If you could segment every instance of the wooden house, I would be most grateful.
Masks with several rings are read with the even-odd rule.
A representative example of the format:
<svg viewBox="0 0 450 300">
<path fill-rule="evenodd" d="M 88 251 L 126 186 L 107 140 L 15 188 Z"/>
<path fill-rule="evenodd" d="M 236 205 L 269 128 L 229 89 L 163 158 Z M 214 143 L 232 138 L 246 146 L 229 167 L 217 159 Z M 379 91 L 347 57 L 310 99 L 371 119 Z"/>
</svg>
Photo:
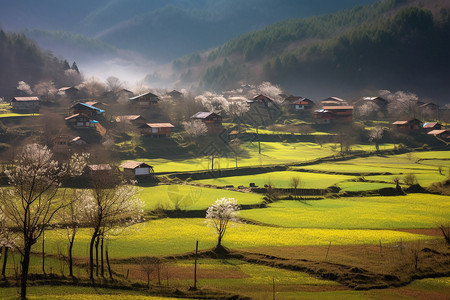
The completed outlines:
<svg viewBox="0 0 450 300">
<path fill-rule="evenodd" d="M 190 117 L 194 120 L 199 120 L 203 122 L 206 126 L 208 130 L 209 133 L 219 133 L 223 131 L 222 121 L 222 117 L 219 115 L 213 112 L 199 112 Z"/>
<path fill-rule="evenodd" d="M 86 103 L 79 102 L 71 107 L 71 110 L 73 115 L 77 114 L 81 114 L 85 115 L 89 117 L 98 117 L 98 116 L 103 114 L 105 111 L 101 109 Z"/>
<path fill-rule="evenodd" d="M 268 106 L 274 102 L 270 97 L 261 94 L 246 102 L 250 105 L 258 104 L 262 104 L 267 107 Z"/>
<path fill-rule="evenodd" d="M 348 104 L 346 100 L 336 97 L 332 96 L 334 97 L 329 97 L 321 101 L 321 105 L 324 106 L 348 106 Z"/>
<path fill-rule="evenodd" d="M 59 89 L 58 90 L 57 94 L 60 96 L 66 96 L 73 99 L 77 98 L 79 95 L 79 89 L 75 88 L 77 87 L 70 86 L 68 87 L 63 87 Z"/>
<path fill-rule="evenodd" d="M 315 111 L 314 114 L 315 118 L 321 123 L 351 123 L 353 114 L 353 106 L 325 106 L 320 109 Z"/>
<path fill-rule="evenodd" d="M 448 141 L 450 140 L 450 131 L 443 129 L 439 130 L 433 130 L 427 133 L 428 135 L 432 135 L 434 136 L 442 139 Z"/>
<path fill-rule="evenodd" d="M 12 110 L 14 111 L 29 112 L 35 112 L 39 111 L 40 103 L 40 101 L 38 97 L 34 96 L 31 96 L 27 97 L 13 97 L 11 100 L 10 104 L 12 105 Z"/>
<path fill-rule="evenodd" d="M 303 112 L 307 111 L 310 112 L 315 104 L 312 100 L 303 97 L 297 96 L 292 96 L 292 95 L 284 99 L 283 105 L 284 105 L 288 106 L 289 110 L 293 112 Z"/>
<path fill-rule="evenodd" d="M 183 93 L 180 92 L 176 90 L 173 90 L 170 92 L 166 94 L 171 97 L 171 98 L 175 100 L 179 100 L 183 99 L 184 96 Z"/>
<path fill-rule="evenodd" d="M 158 104 L 160 98 L 152 93 L 148 92 L 149 93 L 142 94 L 128 99 L 134 104 L 139 106 L 140 107 L 150 107 Z"/>
<path fill-rule="evenodd" d="M 82 129 L 86 128 L 95 127 L 95 123 L 97 123 L 97 121 L 93 120 L 85 114 L 84 114 L 79 113 L 75 114 L 65 118 L 66 122 L 72 127 L 78 129 Z"/>
<path fill-rule="evenodd" d="M 52 143 L 52 151 L 56 153 L 66 153 L 70 151 L 70 137 L 66 135 L 62 134 L 53 138 Z"/>
<path fill-rule="evenodd" d="M 103 110 L 103 112 L 106 107 L 108 105 L 100 101 L 85 101 L 87 102 L 83 102 L 86 104 L 102 110 Z"/>
<path fill-rule="evenodd" d="M 144 118 L 140 115 L 122 115 L 116 117 L 115 120 L 118 123 L 132 124 L 133 125 L 138 126 L 142 125 L 146 123 L 146 119 Z"/>
<path fill-rule="evenodd" d="M 111 165 L 109 164 L 90 164 L 92 165 L 87 165 L 85 171 L 87 173 L 91 176 L 112 176 L 113 174 L 113 169 Z"/>
<path fill-rule="evenodd" d="M 148 135 L 159 138 L 160 137 L 167 137 L 171 135 L 171 131 L 174 126 L 170 123 L 146 123 L 138 127 L 140 128 L 141 134 Z"/>
<path fill-rule="evenodd" d="M 145 163 L 137 161 L 127 161 L 118 166 L 123 169 L 123 175 L 130 178 L 133 178 L 137 176 L 142 176 L 149 175 L 154 172 L 153 167 Z"/>
<path fill-rule="evenodd" d="M 427 132 L 429 132 L 433 130 L 440 130 L 442 129 L 442 125 L 440 123 L 436 122 L 428 122 L 423 124 L 423 129 Z"/>
<path fill-rule="evenodd" d="M 417 132 L 421 131 L 423 123 L 419 120 L 415 118 L 412 119 L 404 121 L 396 121 L 393 123 L 394 127 L 398 132 L 407 133 L 413 132 Z"/>
</svg>

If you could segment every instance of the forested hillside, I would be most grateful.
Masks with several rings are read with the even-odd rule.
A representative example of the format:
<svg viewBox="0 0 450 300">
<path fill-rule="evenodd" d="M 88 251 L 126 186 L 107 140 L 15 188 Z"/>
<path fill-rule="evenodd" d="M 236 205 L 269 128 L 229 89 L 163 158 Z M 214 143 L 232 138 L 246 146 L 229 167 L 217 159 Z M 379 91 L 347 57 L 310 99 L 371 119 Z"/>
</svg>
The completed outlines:
<svg viewBox="0 0 450 300">
<path fill-rule="evenodd" d="M 16 31 L 30 29 L 31 37 L 37 39 L 40 45 L 66 57 L 67 45 L 72 45 L 73 50 L 90 55 L 89 49 L 106 50 L 97 48 L 99 40 L 116 48 L 134 51 L 152 61 L 165 62 L 195 51 L 202 51 L 219 45 L 230 39 L 245 33 L 263 28 L 272 23 L 290 18 L 297 18 L 333 12 L 360 4 L 372 3 L 377 0 L 322 0 L 318 1 L 304 0 L 293 1 L 289 0 L 199 0 L 191 1 L 169 0 L 126 0 L 72 1 L 56 2 L 52 0 L 43 0 L 39 1 L 29 0 L 16 1 L 10 0 L 0 0 L 0 18 L 5 29 Z M 84 35 L 83 45 L 77 49 L 80 37 L 76 35 Z M 61 31 L 55 34 L 54 29 Z M 33 30 L 39 28 L 39 32 Z"/>
<path fill-rule="evenodd" d="M 274 24 L 262 30 L 250 33 L 232 40 L 212 51 L 206 53 L 193 55 L 174 61 L 174 67 L 181 74 L 180 78 L 186 82 L 193 82 L 200 76 L 202 87 L 215 90 L 232 87 L 239 81 L 247 82 L 268 80 L 281 84 L 294 92 L 310 95 L 317 95 L 317 89 L 325 93 L 344 93 L 349 90 L 377 89 L 386 88 L 411 90 L 421 93 L 431 92 L 435 97 L 446 91 L 444 83 L 450 70 L 448 59 L 450 35 L 449 26 L 449 4 L 438 0 L 430 0 L 421 8 L 416 6 L 417 1 L 399 0 L 385 0 L 372 5 L 362 6 L 332 14 L 304 19 L 294 19 Z"/>
<path fill-rule="evenodd" d="M 51 53 L 42 51 L 35 43 L 31 41 L 22 34 L 9 33 L 0 29 L 0 95 L 8 97 L 14 95 L 19 81 L 24 81 L 30 84 L 35 84 L 41 80 L 52 80 L 57 86 L 67 83 L 68 78 L 65 74 L 65 70 L 70 69 L 68 62 L 57 58 Z"/>
</svg>

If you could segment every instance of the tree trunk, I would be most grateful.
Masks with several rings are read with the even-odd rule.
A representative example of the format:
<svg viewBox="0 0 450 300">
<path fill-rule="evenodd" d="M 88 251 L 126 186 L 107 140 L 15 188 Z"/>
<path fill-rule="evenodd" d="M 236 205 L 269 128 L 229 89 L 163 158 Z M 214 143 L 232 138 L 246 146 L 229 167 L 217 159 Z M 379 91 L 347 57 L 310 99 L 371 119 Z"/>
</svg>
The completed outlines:
<svg viewBox="0 0 450 300">
<path fill-rule="evenodd" d="M 8 248 L 9 247 L 5 246 L 3 248 L 4 253 L 2 270 L 2 276 L 5 277 L 6 277 L 6 268 L 7 260 Z"/>
<path fill-rule="evenodd" d="M 26 244 L 24 250 L 22 265 L 21 287 L 21 297 L 22 299 L 26 299 L 27 288 L 27 284 L 29 265 L 30 259 L 31 245 Z"/>
<path fill-rule="evenodd" d="M 104 277 L 104 254 L 103 256 L 104 252 L 103 250 L 104 248 L 104 239 L 102 236 L 101 240 L 100 251 L 101 258 L 100 259 L 101 266 L 100 271 L 101 276 Z"/>
<path fill-rule="evenodd" d="M 45 272 L 45 229 L 43 229 L 42 232 L 42 272 L 45 276 L 46 273 Z"/>
<path fill-rule="evenodd" d="M 90 257 L 89 256 L 89 261 L 90 267 L 89 265 L 90 271 L 90 280 L 93 280 L 94 278 L 94 252 L 93 254 L 94 244 L 98 234 L 98 229 L 96 228 L 92 236 L 90 243 L 89 253 Z"/>
<path fill-rule="evenodd" d="M 69 260 L 69 276 L 72 277 L 73 277 L 73 262 L 72 251 L 74 242 L 75 234 L 75 232 L 72 236 L 71 240 L 69 242 L 68 256 Z"/>
<path fill-rule="evenodd" d="M 95 242 L 96 261 L 96 274 L 97 278 L 99 274 L 99 261 L 98 248 L 100 237 L 100 235 L 98 235 Z"/>
<path fill-rule="evenodd" d="M 110 279 L 113 280 L 113 277 L 111 269 L 109 260 L 108 247 L 106 247 L 106 251 L 105 252 L 107 265 L 109 274 L 110 275 Z"/>
</svg>

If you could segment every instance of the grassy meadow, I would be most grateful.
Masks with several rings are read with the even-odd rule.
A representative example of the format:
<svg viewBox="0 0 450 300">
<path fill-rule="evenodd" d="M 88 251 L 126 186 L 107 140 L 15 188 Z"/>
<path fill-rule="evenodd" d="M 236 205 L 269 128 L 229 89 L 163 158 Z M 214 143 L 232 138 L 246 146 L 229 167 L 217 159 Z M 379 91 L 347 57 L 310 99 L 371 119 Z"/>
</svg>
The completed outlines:
<svg viewBox="0 0 450 300">
<path fill-rule="evenodd" d="M 286 260 L 314 262 L 326 270 L 331 264 L 354 266 L 375 272 L 392 271 L 411 267 L 414 245 L 432 246 L 441 243 L 442 239 L 435 229 L 450 220 L 450 196 L 418 193 L 403 196 L 336 197 L 313 200 L 278 200 L 267 204 L 266 208 L 255 208 L 265 201 L 262 194 L 221 189 L 204 186 L 249 186 L 250 181 L 261 187 L 268 183 L 277 188 L 292 188 L 292 178 L 299 178 L 298 188 L 325 188 L 336 185 L 344 191 L 364 192 L 394 186 L 393 179 L 398 176 L 403 187 L 409 186 L 402 180 L 404 175 L 413 174 L 421 185 L 426 186 L 447 178 L 450 151 L 441 152 L 436 151 L 408 154 L 364 157 L 341 161 L 290 167 L 287 171 L 196 180 L 185 184 L 166 184 L 139 187 L 138 197 L 143 200 L 147 220 L 129 227 L 107 232 L 106 239 L 113 270 L 123 281 L 145 283 L 147 274 L 139 260 L 151 257 L 167 258 L 162 273 L 169 286 L 181 290 L 186 290 L 192 285 L 193 259 L 185 257 L 193 254 L 197 240 L 201 252 L 215 247 L 218 235 L 202 218 L 203 212 L 219 197 L 235 198 L 240 205 L 256 207 L 241 210 L 239 215 L 244 221 L 231 223 L 223 240 L 223 246 L 250 255 L 257 254 L 280 258 L 273 265 L 251 262 L 235 258 L 219 259 L 200 257 L 198 268 L 198 286 L 202 289 L 246 296 L 258 299 L 272 299 L 274 288 L 276 299 L 334 299 L 338 298 L 359 299 L 444 297 L 450 289 L 449 277 L 418 280 L 399 288 L 371 289 L 367 291 L 355 290 L 336 281 L 290 269 L 275 266 Z M 257 155 L 257 143 L 246 143 L 245 148 L 252 154 L 239 159 L 238 166 L 258 166 L 311 161 L 336 154 L 335 145 L 327 144 L 322 146 L 312 143 L 269 143 L 262 143 L 262 155 Z M 29 290 L 30 299 L 161 299 L 148 293 L 146 289 L 130 290 L 66 286 L 61 287 L 31 286 Z M 45 231 L 46 272 L 67 275 L 68 269 L 63 258 L 67 252 L 67 238 L 65 229 L 56 228 Z M 172 161 L 160 158 L 142 160 L 154 166 L 156 172 L 198 171 L 208 169 L 210 161 L 206 159 L 185 159 Z M 87 278 L 86 266 L 91 229 L 82 227 L 76 236 L 73 252 L 76 260 L 74 273 L 77 278 Z M 34 255 L 31 262 L 31 273 L 41 273 L 41 253 L 42 239 L 33 247 Z M 216 159 L 215 166 L 219 168 L 234 168 L 234 157 Z M 7 269 L 8 276 L 14 276 L 14 268 L 19 262 L 19 254 L 11 254 Z M 0 290 L 3 299 L 14 299 L 17 295 L 17 288 L 8 287 Z M 157 287 L 156 274 L 153 269 L 151 276 L 151 284 Z M 176 217 L 170 218 L 163 211 L 177 211 Z M 389 259 L 389 251 L 396 251 L 396 259 Z M 371 145 L 361 146 L 364 151 L 372 151 Z"/>
</svg>

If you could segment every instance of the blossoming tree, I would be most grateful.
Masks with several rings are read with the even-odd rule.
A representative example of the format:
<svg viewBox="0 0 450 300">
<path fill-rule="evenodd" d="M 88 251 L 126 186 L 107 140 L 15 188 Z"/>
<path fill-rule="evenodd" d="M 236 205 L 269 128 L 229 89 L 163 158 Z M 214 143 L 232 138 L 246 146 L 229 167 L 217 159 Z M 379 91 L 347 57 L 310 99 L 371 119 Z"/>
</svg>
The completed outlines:
<svg viewBox="0 0 450 300">
<path fill-rule="evenodd" d="M 16 247 L 22 256 L 21 298 L 26 298 L 26 291 L 31 249 L 57 212 L 66 205 L 56 194 L 63 180 L 71 176 L 81 175 L 86 163 L 87 155 L 74 155 L 67 163 L 60 163 L 52 159 L 52 151 L 46 147 L 36 144 L 28 144 L 18 156 L 11 168 L 5 171 L 11 188 L 3 189 L 0 196 L 0 211 L 9 227 L 15 228 L 14 232 L 18 234 Z"/>
<path fill-rule="evenodd" d="M 238 219 L 237 215 L 239 212 L 240 208 L 237 202 L 234 198 L 226 198 L 224 197 L 220 199 L 217 199 L 215 203 L 208 208 L 206 212 L 206 222 L 217 231 L 218 239 L 217 248 L 221 247 L 221 243 L 224 236 L 228 227 L 230 221 L 237 221 Z"/>
</svg>

